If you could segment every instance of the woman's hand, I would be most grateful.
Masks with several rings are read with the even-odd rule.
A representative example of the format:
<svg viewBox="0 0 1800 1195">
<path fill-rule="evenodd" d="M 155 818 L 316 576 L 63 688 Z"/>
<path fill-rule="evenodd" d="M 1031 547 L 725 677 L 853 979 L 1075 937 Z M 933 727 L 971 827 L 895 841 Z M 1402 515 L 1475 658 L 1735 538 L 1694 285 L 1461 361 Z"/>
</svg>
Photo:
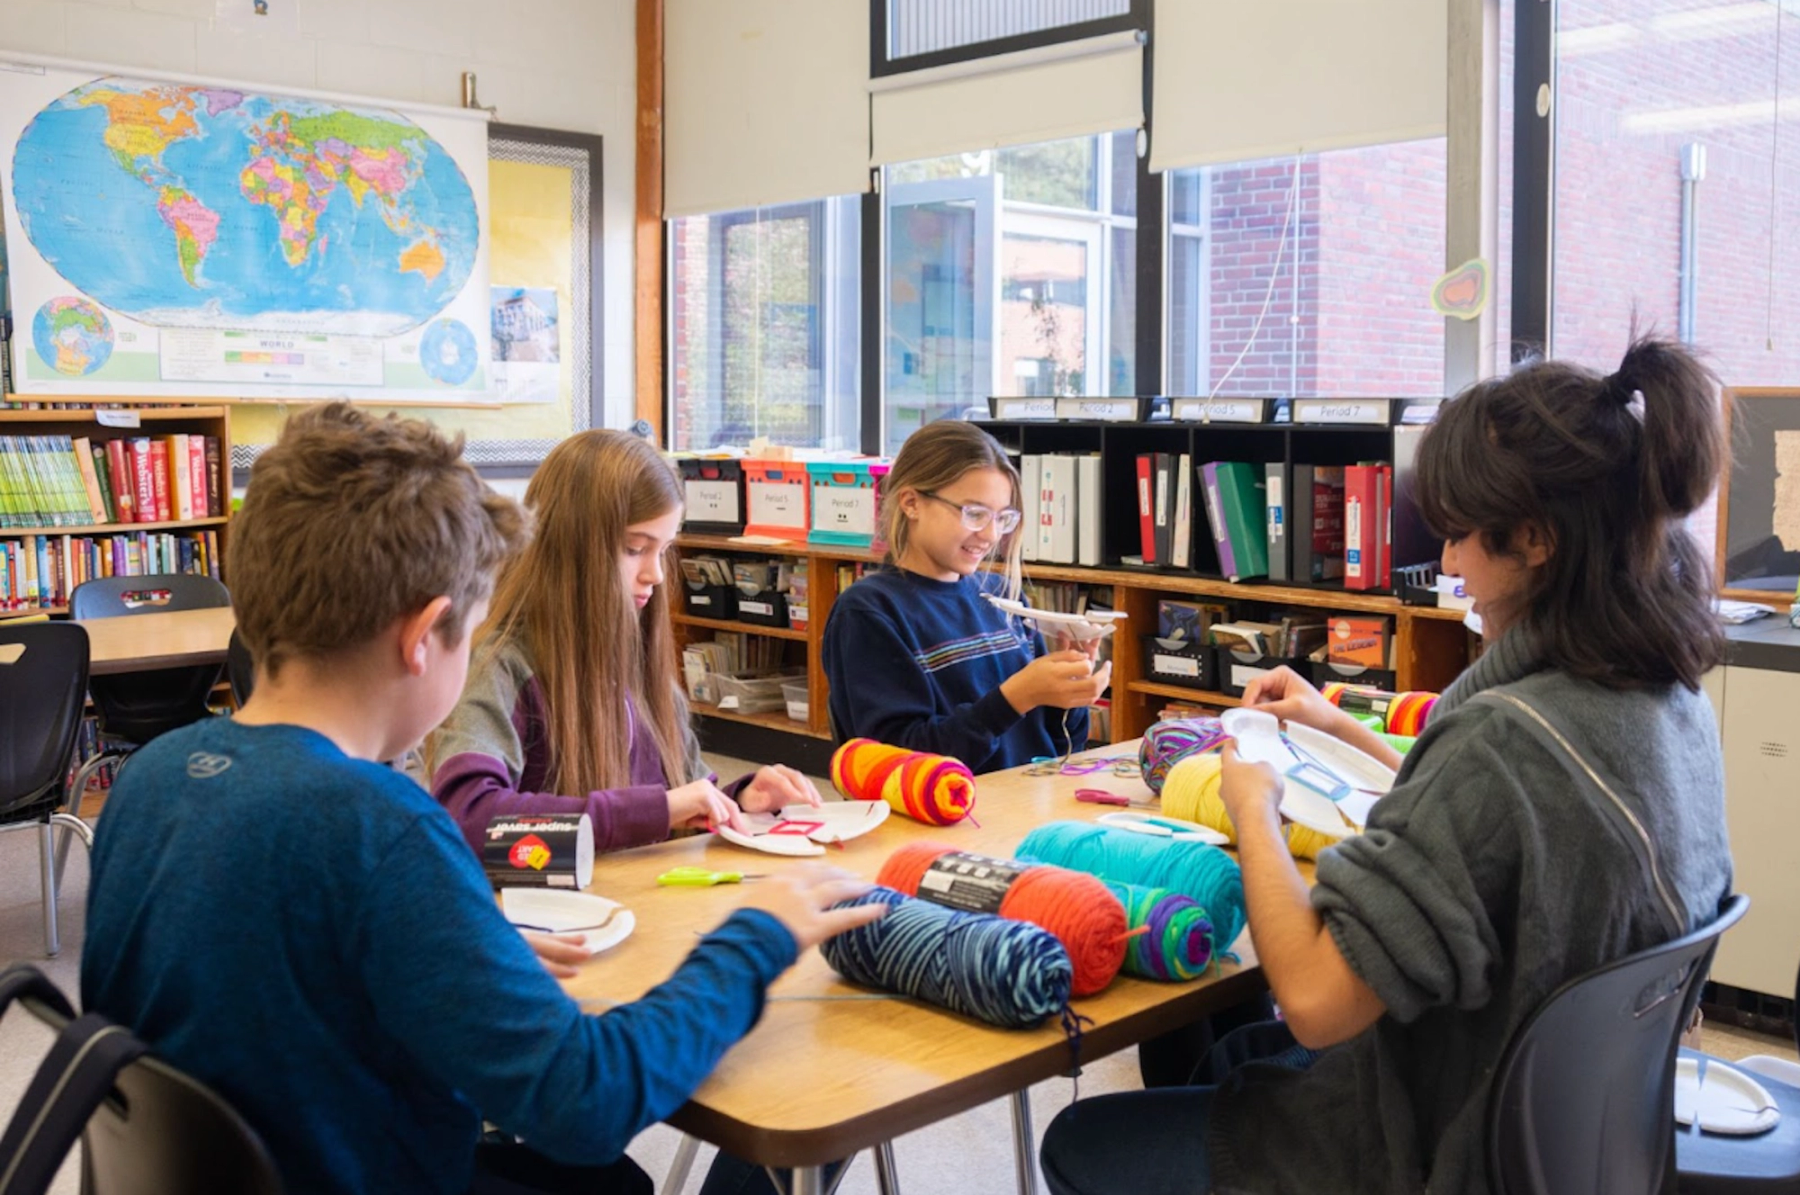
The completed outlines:
<svg viewBox="0 0 1800 1195">
<path fill-rule="evenodd" d="M 1222 750 L 1220 797 L 1241 839 L 1244 826 L 1255 820 L 1272 816 L 1278 818 L 1278 809 L 1284 790 L 1283 780 L 1270 765 L 1245 761 L 1237 752 L 1235 741 L 1226 742 Z"/>
<path fill-rule="evenodd" d="M 1110 683 L 1111 667 L 1110 661 L 1095 669 L 1091 659 L 1082 651 L 1058 651 L 1035 659 L 1001 684 L 1001 691 L 1016 711 L 1022 715 L 1042 706 L 1064 709 L 1087 708 L 1098 699 Z"/>
<path fill-rule="evenodd" d="M 559 979 L 573 978 L 577 973 L 577 967 L 592 956 L 586 947 L 584 935 L 563 933 L 555 934 L 521 929 L 520 933 L 549 974 Z"/>
<path fill-rule="evenodd" d="M 794 768 L 779 764 L 766 766 L 758 770 L 750 782 L 739 791 L 738 803 L 743 811 L 754 813 L 773 811 L 793 804 L 805 804 L 817 808 L 821 803 L 821 796 L 812 781 Z"/>
<path fill-rule="evenodd" d="M 739 807 L 709 780 L 701 779 L 667 791 L 671 829 L 695 829 L 708 830 L 720 825 L 728 825 L 741 831 L 744 827 Z"/>
<path fill-rule="evenodd" d="M 1341 710 L 1325 699 L 1319 690 L 1287 666 L 1281 666 L 1253 680 L 1244 692 L 1243 705 L 1262 709 L 1284 722 L 1294 722 L 1342 738 L 1343 724 L 1353 721 Z"/>
</svg>

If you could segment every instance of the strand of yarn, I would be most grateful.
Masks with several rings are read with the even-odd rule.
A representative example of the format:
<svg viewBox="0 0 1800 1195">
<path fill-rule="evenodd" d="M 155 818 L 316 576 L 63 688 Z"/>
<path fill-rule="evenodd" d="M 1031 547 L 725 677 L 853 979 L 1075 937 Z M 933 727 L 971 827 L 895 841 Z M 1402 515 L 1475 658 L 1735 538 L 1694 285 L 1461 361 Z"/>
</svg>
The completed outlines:
<svg viewBox="0 0 1800 1195">
<path fill-rule="evenodd" d="M 864 737 L 846 741 L 835 753 L 831 762 L 831 778 L 840 793 L 853 800 L 884 800 L 893 810 L 919 821 L 939 826 L 954 824 L 970 814 L 975 803 L 975 781 L 969 767 L 954 758 L 885 745 Z"/>
<path fill-rule="evenodd" d="M 1123 968 L 1128 975 L 1162 981 L 1187 981 L 1202 975 L 1214 955 L 1213 924 L 1205 909 L 1193 898 L 1163 889 L 1108 881 L 1105 886 L 1119 899 L 1131 930 L 1147 929 L 1128 941 Z"/>
<path fill-rule="evenodd" d="M 1023 870 L 1002 895 L 996 913 L 1004 918 L 1032 923 L 1054 934 L 1067 951 L 1073 967 L 1072 994 L 1076 997 L 1092 995 L 1108 987 L 1126 961 L 1128 920 L 1120 900 L 1095 876 L 1058 867 L 1001 860 L 1003 865 Z M 944 855 L 958 853 L 958 848 L 926 842 L 912 842 L 895 850 L 882 866 L 875 882 L 904 894 L 942 904 L 950 904 L 933 887 L 921 885 L 935 861 Z"/>
<path fill-rule="evenodd" d="M 1108 881 L 1165 889 L 1194 899 L 1214 921 L 1215 941 L 1228 948 L 1245 924 L 1243 885 L 1238 862 L 1218 847 L 1197 841 L 1157 838 L 1089 823 L 1064 821 L 1048 823 L 1033 830 L 1019 846 L 1017 856 L 1089 873 Z"/>
<path fill-rule="evenodd" d="M 1146 733 L 1140 743 L 1139 761 L 1143 779 L 1153 793 L 1161 793 L 1169 769 L 1181 760 L 1191 755 L 1218 749 L 1228 738 L 1218 718 L 1210 717 L 1169 719 L 1156 723 Z"/>
<path fill-rule="evenodd" d="M 1198 823 L 1224 835 L 1231 844 L 1236 844 L 1236 830 L 1220 794 L 1222 778 L 1222 759 L 1217 753 L 1205 753 L 1184 758 L 1170 770 L 1162 792 L 1161 811 L 1171 818 Z M 1289 822 L 1282 825 L 1288 852 L 1297 859 L 1318 859 L 1319 852 L 1339 841 L 1312 828 Z"/>
<path fill-rule="evenodd" d="M 891 889 L 878 887 L 837 907 L 888 904 L 889 912 L 877 921 L 845 931 L 822 944 L 821 951 L 829 965 L 851 982 L 901 993 L 1003 1028 L 1029 1028 L 1066 1007 L 1071 993 L 1072 967 L 1067 952 L 1052 934 L 1032 924 L 984 914 L 961 912 L 905 896 Z"/>
</svg>

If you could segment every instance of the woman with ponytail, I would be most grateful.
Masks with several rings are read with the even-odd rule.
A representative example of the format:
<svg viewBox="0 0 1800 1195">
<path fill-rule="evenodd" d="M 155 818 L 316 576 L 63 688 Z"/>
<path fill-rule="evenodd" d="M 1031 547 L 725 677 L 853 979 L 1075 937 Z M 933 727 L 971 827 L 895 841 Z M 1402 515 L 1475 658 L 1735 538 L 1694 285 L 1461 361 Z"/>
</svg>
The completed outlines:
<svg viewBox="0 0 1800 1195">
<path fill-rule="evenodd" d="M 1278 777 L 1227 750 L 1221 794 L 1236 825 L 1251 934 L 1284 1023 L 1246 1029 L 1221 1042 L 1192 1086 L 1086 1100 L 1056 1118 L 1043 1144 L 1046 1177 L 1053 1192 L 1212 1190 L 1477 1193 L 1489 1190 L 1485 1146 L 1492 1078 L 1509 1039 L 1561 983 L 1711 922 L 1731 887 L 1718 730 L 1700 678 L 1721 660 L 1723 639 L 1710 610 L 1713 577 L 1685 522 L 1712 494 L 1727 454 L 1715 380 L 1683 347 L 1654 337 L 1635 340 L 1613 375 L 1550 361 L 1472 387 L 1446 405 L 1420 445 L 1416 493 L 1424 518 L 1445 541 L 1444 571 L 1462 576 L 1482 624 L 1487 649 L 1436 703 L 1425 732 L 1404 762 L 1287 669 L 1250 687 L 1245 703 L 1342 738 L 1399 768 L 1398 783 L 1372 809 L 1365 833 L 1322 853 L 1310 890 L 1281 842 Z"/>
</svg>

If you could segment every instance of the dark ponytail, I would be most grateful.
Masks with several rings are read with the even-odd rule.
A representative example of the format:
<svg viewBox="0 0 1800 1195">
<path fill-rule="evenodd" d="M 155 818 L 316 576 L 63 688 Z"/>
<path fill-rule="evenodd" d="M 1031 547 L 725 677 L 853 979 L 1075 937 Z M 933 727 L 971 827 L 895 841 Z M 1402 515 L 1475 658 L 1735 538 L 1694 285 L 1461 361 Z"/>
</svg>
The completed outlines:
<svg viewBox="0 0 1800 1195">
<path fill-rule="evenodd" d="M 1681 684 L 1697 689 L 1703 674 L 1723 658 L 1723 638 L 1711 610 L 1713 573 L 1683 522 L 1711 496 L 1727 458 L 1716 379 L 1686 349 L 1668 339 L 1635 337 L 1617 372 L 1605 378 L 1577 365 L 1549 360 L 1476 385 L 1448 403 L 1419 448 L 1417 493 L 1422 513 L 1434 532 L 1449 540 L 1479 533 L 1489 554 L 1514 555 L 1515 533 L 1531 524 L 1548 534 L 1552 553 L 1504 619 L 1531 634 L 1555 667 L 1612 688 Z"/>
</svg>

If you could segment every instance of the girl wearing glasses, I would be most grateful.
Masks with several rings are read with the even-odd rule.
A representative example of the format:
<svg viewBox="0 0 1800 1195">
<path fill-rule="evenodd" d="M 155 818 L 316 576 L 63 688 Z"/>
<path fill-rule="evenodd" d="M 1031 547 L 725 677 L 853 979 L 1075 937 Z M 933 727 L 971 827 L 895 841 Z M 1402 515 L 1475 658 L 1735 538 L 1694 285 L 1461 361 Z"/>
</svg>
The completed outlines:
<svg viewBox="0 0 1800 1195">
<path fill-rule="evenodd" d="M 974 424 L 948 420 L 930 424 L 907 439 L 883 484 L 881 522 L 889 547 L 885 568 L 864 578 L 836 598 L 825 629 L 822 654 L 830 688 L 829 711 L 839 740 L 855 737 L 956 757 L 978 773 L 1001 769 L 1085 747 L 1090 707 L 1110 682 L 1110 662 L 1095 669 L 1091 655 L 1061 643 L 1048 651 L 1042 637 L 984 600 L 984 593 L 1017 599 L 1020 591 L 1020 477 L 996 440 Z M 1003 572 L 985 572 L 983 563 L 1003 558 Z"/>
</svg>

